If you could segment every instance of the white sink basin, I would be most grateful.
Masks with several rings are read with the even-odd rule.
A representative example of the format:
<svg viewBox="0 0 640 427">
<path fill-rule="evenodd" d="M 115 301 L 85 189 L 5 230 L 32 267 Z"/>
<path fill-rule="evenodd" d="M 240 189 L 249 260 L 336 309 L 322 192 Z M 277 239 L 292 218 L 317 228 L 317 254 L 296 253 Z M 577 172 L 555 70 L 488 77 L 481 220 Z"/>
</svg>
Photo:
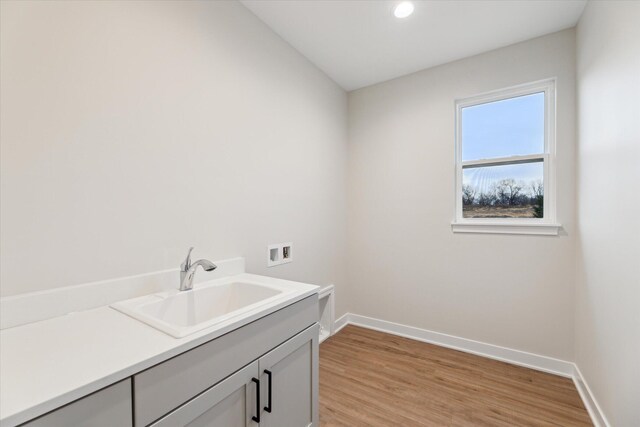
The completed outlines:
<svg viewBox="0 0 640 427">
<path fill-rule="evenodd" d="M 111 305 L 115 309 L 166 333 L 176 338 L 180 338 L 217 325 L 222 326 L 237 318 L 254 315 L 270 307 L 289 300 L 301 291 L 300 290 L 272 283 L 262 283 L 258 281 L 232 277 L 227 280 L 221 279 L 205 284 L 198 285 L 189 291 L 174 290 L 132 299 Z"/>
<path fill-rule="evenodd" d="M 231 283 L 194 290 L 181 292 L 163 299 L 141 305 L 138 309 L 141 314 L 168 323 L 182 327 L 193 326 L 214 319 L 221 320 L 227 316 L 235 313 L 244 308 L 263 301 L 283 292 L 259 285 L 248 283 Z"/>
</svg>

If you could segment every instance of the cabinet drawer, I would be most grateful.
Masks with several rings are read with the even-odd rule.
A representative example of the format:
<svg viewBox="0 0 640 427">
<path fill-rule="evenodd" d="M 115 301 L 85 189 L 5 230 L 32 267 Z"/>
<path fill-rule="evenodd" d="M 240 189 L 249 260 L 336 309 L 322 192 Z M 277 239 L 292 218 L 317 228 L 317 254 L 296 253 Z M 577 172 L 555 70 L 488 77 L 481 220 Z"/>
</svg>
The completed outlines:
<svg viewBox="0 0 640 427">
<path fill-rule="evenodd" d="M 247 365 L 278 345 L 319 320 L 317 295 L 313 295 L 280 310 L 142 372 L 133 377 L 134 387 L 135 426 L 145 426 L 158 419 L 220 381 L 230 374 Z"/>
<path fill-rule="evenodd" d="M 125 427 L 133 425 L 132 409 L 131 380 L 127 379 L 82 398 L 22 425 L 29 427 L 59 427 L 78 426 L 105 427 L 120 426 Z"/>
<path fill-rule="evenodd" d="M 225 379 L 154 423 L 151 427 L 173 427 L 178 426 L 199 427 L 203 426 L 212 427 L 238 427 L 257 426 L 253 419 L 257 414 L 258 408 L 256 408 L 257 385 L 253 380 L 258 378 L 258 362 L 256 361 Z"/>
</svg>

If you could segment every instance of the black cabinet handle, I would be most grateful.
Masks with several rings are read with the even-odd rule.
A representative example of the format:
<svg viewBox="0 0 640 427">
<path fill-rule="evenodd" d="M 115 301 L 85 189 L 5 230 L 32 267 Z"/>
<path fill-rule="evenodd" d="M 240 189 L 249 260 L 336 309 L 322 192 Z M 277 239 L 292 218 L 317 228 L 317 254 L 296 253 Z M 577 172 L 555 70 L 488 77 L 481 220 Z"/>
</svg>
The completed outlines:
<svg viewBox="0 0 640 427">
<path fill-rule="evenodd" d="M 256 383 L 256 409 L 257 415 L 252 417 L 252 420 L 256 422 L 256 423 L 260 423 L 260 415 L 261 411 L 260 398 L 260 380 L 255 378 L 252 378 L 252 382 Z"/>
<path fill-rule="evenodd" d="M 273 412 L 272 411 L 272 372 L 269 370 L 264 369 L 264 373 L 266 373 L 268 377 L 268 405 L 264 407 L 264 410 L 269 413 Z"/>
</svg>

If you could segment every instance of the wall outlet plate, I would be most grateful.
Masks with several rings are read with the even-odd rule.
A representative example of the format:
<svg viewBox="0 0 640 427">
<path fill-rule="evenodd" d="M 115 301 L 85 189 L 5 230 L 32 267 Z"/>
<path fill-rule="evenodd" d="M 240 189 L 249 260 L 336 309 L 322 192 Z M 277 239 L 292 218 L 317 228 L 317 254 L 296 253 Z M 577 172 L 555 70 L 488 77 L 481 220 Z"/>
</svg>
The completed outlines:
<svg viewBox="0 0 640 427">
<path fill-rule="evenodd" d="M 293 248 L 293 244 L 291 243 L 286 243 L 282 244 L 282 252 L 281 252 L 283 263 L 287 263 L 292 261 Z"/>
<path fill-rule="evenodd" d="M 292 261 L 293 247 L 293 243 L 287 243 L 271 244 L 267 246 L 267 267 L 271 267 L 291 262 Z"/>
</svg>

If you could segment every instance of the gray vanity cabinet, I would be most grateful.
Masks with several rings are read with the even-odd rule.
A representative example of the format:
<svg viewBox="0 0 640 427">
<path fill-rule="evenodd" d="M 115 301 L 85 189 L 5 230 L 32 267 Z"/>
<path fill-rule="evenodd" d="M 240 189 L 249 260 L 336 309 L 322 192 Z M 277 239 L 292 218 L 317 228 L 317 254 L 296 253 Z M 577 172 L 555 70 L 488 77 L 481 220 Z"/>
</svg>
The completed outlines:
<svg viewBox="0 0 640 427">
<path fill-rule="evenodd" d="M 152 367 L 133 376 L 135 427 L 189 425 L 218 427 L 244 426 L 303 427 L 317 425 L 318 373 L 318 295 L 312 295 L 215 339 Z M 270 398 L 273 408 L 268 407 Z M 271 379 L 271 394 L 268 388 Z"/>
<path fill-rule="evenodd" d="M 312 295 L 189 350 L 163 361 L 128 378 L 26 423 L 30 427 L 104 426 L 167 427 L 186 426 L 197 427 L 318 427 L 318 346 L 319 326 L 318 295 Z"/>
<path fill-rule="evenodd" d="M 235 330 L 146 370 L 134 375 L 134 418 L 136 427 L 147 426 L 169 413 L 186 404 L 230 375 L 257 360 L 274 349 L 317 323 L 319 315 L 317 295 L 313 295 Z M 258 378 L 261 371 L 257 371 L 254 375 Z"/>
<path fill-rule="evenodd" d="M 305 427 L 318 425 L 318 410 L 317 406 L 318 386 L 318 337 L 319 327 L 316 323 L 263 356 L 202 393 L 154 423 L 151 427 L 173 427 L 178 426 L 201 427 L 255 427 L 259 426 L 282 427 Z"/>
</svg>

